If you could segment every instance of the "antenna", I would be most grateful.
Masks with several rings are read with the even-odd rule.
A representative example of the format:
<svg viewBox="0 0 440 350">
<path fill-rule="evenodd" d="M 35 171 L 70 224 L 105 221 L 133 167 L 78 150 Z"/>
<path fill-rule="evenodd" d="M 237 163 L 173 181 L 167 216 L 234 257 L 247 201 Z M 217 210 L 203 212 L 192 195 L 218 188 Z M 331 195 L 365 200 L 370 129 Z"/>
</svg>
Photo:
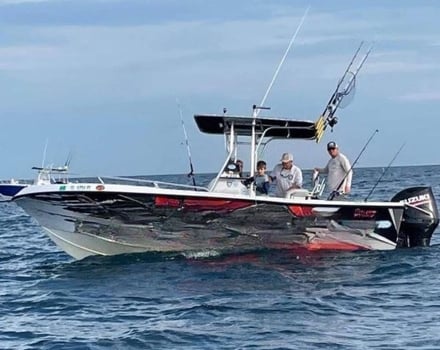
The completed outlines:
<svg viewBox="0 0 440 350">
<path fill-rule="evenodd" d="M 41 167 L 44 168 L 44 167 L 46 156 L 48 144 L 48 139 L 46 139 L 45 146 L 43 152 L 42 164 Z"/>
<path fill-rule="evenodd" d="M 259 106 L 264 106 L 264 105 L 272 87 L 286 58 L 302 26 L 309 11 L 310 7 L 311 6 L 308 6 L 295 32 L 292 37 L 286 50 L 277 68 L 267 89 L 265 93 Z M 254 108 L 255 117 L 256 116 L 258 116 L 259 112 L 262 108 L 261 107 L 255 110 Z"/>
</svg>

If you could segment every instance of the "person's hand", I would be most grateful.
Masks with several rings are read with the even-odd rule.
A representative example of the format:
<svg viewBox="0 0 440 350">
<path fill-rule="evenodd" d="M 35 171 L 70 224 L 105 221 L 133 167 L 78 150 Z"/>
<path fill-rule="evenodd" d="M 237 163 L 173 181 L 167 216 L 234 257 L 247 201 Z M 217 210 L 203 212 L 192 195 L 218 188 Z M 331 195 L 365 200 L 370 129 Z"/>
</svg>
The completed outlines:
<svg viewBox="0 0 440 350">
<path fill-rule="evenodd" d="M 344 193 L 348 194 L 349 193 L 350 193 L 351 188 L 349 187 L 351 186 L 347 185 L 344 187 Z"/>
</svg>

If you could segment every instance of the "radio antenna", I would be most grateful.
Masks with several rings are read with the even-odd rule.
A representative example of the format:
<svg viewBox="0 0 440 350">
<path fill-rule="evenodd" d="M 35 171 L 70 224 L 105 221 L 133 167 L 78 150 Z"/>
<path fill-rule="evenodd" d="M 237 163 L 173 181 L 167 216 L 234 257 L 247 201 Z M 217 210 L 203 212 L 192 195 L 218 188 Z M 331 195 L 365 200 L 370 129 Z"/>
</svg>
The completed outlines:
<svg viewBox="0 0 440 350">
<path fill-rule="evenodd" d="M 298 33 L 302 26 L 309 11 L 310 7 L 309 5 L 306 10 L 295 32 L 292 37 L 286 50 L 276 70 L 261 102 L 259 106 L 264 106 L 264 105 L 272 87 L 286 58 L 293 44 L 296 39 Z M 261 109 L 261 107 L 255 110 L 254 109 L 257 117 Z"/>
</svg>

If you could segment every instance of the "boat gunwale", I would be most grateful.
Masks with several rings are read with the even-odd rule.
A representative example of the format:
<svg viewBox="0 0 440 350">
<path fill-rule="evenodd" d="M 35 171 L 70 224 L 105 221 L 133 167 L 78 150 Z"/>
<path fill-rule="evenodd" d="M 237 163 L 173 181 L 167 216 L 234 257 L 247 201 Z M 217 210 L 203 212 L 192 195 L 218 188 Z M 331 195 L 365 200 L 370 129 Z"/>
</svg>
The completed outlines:
<svg viewBox="0 0 440 350">
<path fill-rule="evenodd" d="M 34 186 L 27 186 L 11 199 L 16 200 L 25 197 L 41 194 L 86 193 L 116 193 L 133 194 L 160 195 L 172 197 L 203 198 L 228 200 L 247 201 L 262 204 L 301 205 L 327 207 L 347 207 L 351 206 L 371 208 L 372 207 L 386 207 L 391 209 L 400 208 L 404 208 L 408 205 L 402 201 L 398 202 L 384 201 L 380 202 L 368 201 L 370 202 L 344 200 L 344 201 L 307 198 L 300 197 L 294 198 L 286 198 L 271 196 L 258 195 L 225 193 L 209 191 L 202 191 L 175 189 L 170 189 L 147 186 L 119 184 L 113 184 L 93 183 L 84 183 L 53 184 Z M 60 186 L 66 187 L 60 191 Z M 99 189 L 99 185 L 105 188 Z"/>
</svg>

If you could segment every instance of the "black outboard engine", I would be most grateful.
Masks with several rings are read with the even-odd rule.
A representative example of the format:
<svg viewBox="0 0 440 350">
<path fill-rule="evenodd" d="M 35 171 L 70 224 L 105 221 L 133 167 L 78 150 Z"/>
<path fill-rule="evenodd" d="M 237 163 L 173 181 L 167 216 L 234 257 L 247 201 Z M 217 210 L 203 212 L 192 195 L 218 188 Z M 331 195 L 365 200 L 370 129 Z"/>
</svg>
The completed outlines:
<svg viewBox="0 0 440 350">
<path fill-rule="evenodd" d="M 394 196 L 391 201 L 396 202 L 403 201 L 406 205 L 403 215 L 403 219 L 397 237 L 397 247 L 429 246 L 432 235 L 439 223 L 439 217 L 436 202 L 431 187 L 414 187 L 403 190 Z"/>
</svg>

